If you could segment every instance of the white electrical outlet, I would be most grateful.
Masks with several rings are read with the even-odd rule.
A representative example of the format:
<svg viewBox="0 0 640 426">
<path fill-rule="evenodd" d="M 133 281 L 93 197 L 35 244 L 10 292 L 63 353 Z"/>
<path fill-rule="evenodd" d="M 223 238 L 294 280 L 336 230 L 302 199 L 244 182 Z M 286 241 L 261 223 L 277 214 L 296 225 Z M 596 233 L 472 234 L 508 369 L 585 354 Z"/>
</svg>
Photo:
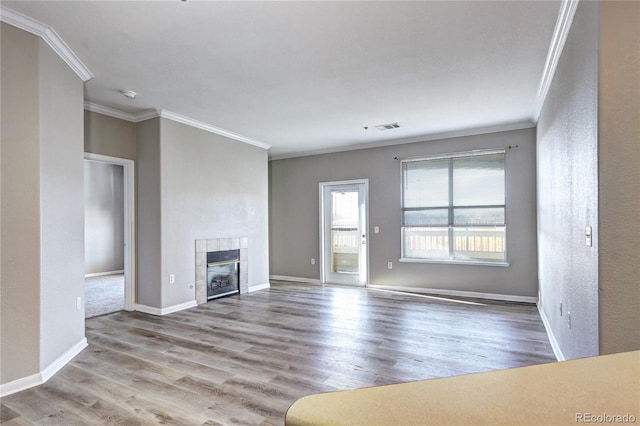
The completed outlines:
<svg viewBox="0 0 640 426">
<path fill-rule="evenodd" d="M 170 274 L 169 277 L 169 283 L 171 284 L 175 283 L 175 276 L 174 274 Z"/>
<path fill-rule="evenodd" d="M 379 230 L 379 226 L 375 226 L 374 229 L 374 233 L 377 234 L 378 234 L 380 229 Z"/>
<path fill-rule="evenodd" d="M 311 264 L 314 265 L 315 265 L 316 261 L 315 258 L 311 258 Z"/>
<path fill-rule="evenodd" d="M 387 264 L 387 268 L 390 269 L 394 268 L 393 267 L 393 264 L 390 260 Z"/>
<path fill-rule="evenodd" d="M 76 304 L 76 310 L 81 310 L 82 306 L 82 301 L 81 297 L 77 297 Z"/>
<path fill-rule="evenodd" d="M 585 229 L 585 234 L 586 244 L 588 247 L 592 247 L 593 243 L 593 233 L 592 228 L 591 226 L 587 226 Z"/>
</svg>

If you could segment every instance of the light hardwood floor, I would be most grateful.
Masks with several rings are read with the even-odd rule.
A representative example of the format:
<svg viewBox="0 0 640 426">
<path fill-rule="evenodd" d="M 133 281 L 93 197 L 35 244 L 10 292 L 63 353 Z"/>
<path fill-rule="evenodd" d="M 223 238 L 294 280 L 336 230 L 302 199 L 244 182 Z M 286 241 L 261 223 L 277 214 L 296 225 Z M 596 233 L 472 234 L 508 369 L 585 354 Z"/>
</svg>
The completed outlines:
<svg viewBox="0 0 640 426">
<path fill-rule="evenodd" d="M 467 304 L 358 288 L 272 282 L 272 289 L 222 299 L 191 309 L 160 317 L 139 313 L 120 312 L 87 320 L 85 330 L 90 345 L 44 385 L 5 397 L 1 400 L 2 420 L 5 425 L 40 424 L 173 424 L 177 425 L 262 424 L 282 424 L 286 410 L 296 399 L 307 394 L 463 374 L 551 362 L 555 360 L 535 305 L 474 300 L 480 304 Z"/>
</svg>

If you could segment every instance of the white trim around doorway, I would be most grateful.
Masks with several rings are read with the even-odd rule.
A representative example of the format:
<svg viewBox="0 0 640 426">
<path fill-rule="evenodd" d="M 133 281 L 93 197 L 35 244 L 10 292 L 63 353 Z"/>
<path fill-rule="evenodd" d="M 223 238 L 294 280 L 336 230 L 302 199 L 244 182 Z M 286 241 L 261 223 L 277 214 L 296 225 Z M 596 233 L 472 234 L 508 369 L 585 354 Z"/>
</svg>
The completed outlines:
<svg viewBox="0 0 640 426">
<path fill-rule="evenodd" d="M 135 309 L 135 257 L 136 253 L 135 246 L 135 173 L 133 160 L 91 153 L 85 153 L 83 159 L 98 162 L 123 166 L 124 206 L 124 240 L 125 244 L 124 251 L 125 298 L 125 310 L 132 311 Z"/>
<path fill-rule="evenodd" d="M 341 181 L 319 182 L 319 234 L 320 250 L 319 254 L 320 262 L 320 284 L 327 283 L 325 268 L 325 264 L 327 260 L 325 257 L 324 248 L 326 243 L 325 239 L 324 228 L 325 213 L 324 188 L 328 186 L 343 185 L 364 185 L 365 197 L 365 223 L 364 225 L 366 238 L 365 253 L 365 283 L 361 286 L 365 287 L 369 284 L 370 273 L 369 244 L 370 240 L 369 235 L 369 181 L 367 177 L 363 179 L 345 180 Z"/>
</svg>

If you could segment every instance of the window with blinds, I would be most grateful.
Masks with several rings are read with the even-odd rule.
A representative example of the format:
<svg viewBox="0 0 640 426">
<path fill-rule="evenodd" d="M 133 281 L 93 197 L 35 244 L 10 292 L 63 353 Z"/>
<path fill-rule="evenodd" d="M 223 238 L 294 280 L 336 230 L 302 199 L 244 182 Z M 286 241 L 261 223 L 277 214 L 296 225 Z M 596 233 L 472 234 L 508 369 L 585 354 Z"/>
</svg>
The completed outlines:
<svg viewBox="0 0 640 426">
<path fill-rule="evenodd" d="M 406 260 L 414 259 L 463 261 L 506 262 L 505 150 L 494 151 L 472 152 L 402 160 L 402 258 Z"/>
</svg>

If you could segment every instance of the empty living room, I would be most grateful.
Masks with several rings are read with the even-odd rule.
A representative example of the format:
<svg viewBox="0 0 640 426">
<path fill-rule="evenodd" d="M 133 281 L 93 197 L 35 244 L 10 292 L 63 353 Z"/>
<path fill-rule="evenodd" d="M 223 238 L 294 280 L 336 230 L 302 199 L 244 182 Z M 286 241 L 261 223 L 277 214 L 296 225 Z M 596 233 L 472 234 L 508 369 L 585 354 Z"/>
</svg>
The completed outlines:
<svg viewBox="0 0 640 426">
<path fill-rule="evenodd" d="M 640 414 L 640 2 L 571 0 L 445 1 L 1 1 L 0 134 L 0 423 L 8 425 L 153 425 L 422 425 L 636 423 Z"/>
</svg>

